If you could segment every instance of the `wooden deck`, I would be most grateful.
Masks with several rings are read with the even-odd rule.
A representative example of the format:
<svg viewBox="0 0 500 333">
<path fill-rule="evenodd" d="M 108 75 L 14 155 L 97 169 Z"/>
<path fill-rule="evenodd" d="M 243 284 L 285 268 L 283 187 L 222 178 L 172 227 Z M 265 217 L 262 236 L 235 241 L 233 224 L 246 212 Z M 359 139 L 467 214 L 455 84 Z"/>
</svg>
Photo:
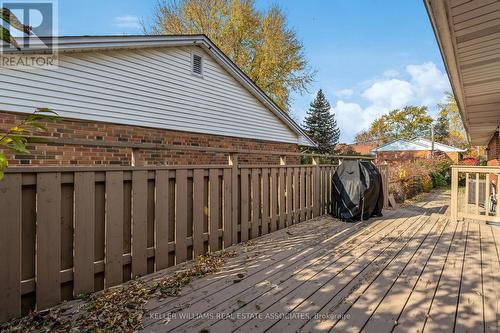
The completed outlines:
<svg viewBox="0 0 500 333">
<path fill-rule="evenodd" d="M 482 222 L 468 221 L 451 223 L 445 214 L 450 197 L 435 192 L 427 201 L 393 211 L 387 211 L 384 217 L 355 224 L 342 223 L 331 218 L 319 218 L 266 236 L 235 248 L 239 255 L 229 260 L 221 272 L 192 282 L 178 297 L 150 301 L 147 305 L 148 312 L 143 325 L 143 332 L 308 332 L 312 331 L 349 332 L 499 332 L 500 266 L 500 227 L 493 227 Z"/>
</svg>

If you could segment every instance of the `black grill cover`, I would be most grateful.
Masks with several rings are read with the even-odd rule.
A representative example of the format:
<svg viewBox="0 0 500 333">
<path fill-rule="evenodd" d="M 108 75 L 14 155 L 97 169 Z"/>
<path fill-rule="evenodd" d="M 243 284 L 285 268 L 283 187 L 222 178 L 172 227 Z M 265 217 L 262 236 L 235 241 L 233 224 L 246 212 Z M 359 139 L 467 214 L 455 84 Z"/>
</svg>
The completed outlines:
<svg viewBox="0 0 500 333">
<path fill-rule="evenodd" d="M 332 180 L 332 215 L 344 221 L 354 221 L 365 220 L 372 216 L 382 216 L 383 200 L 382 178 L 380 173 L 373 163 L 369 161 L 348 160 L 342 162 L 334 174 Z"/>
</svg>

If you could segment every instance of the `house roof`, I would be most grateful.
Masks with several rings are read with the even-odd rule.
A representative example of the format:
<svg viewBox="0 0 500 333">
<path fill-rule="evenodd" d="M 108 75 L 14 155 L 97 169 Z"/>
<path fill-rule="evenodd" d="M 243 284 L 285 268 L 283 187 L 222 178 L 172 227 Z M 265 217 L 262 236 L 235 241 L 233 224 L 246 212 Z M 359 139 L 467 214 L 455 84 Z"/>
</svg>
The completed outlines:
<svg viewBox="0 0 500 333">
<path fill-rule="evenodd" d="M 348 153 L 351 151 L 364 155 L 374 154 L 371 150 L 377 145 L 371 144 L 351 144 L 339 143 L 336 147 L 337 150 L 344 154 L 344 153 Z"/>
<path fill-rule="evenodd" d="M 264 92 L 235 64 L 205 35 L 129 35 L 125 36 L 71 36 L 30 38 L 30 48 L 19 51 L 12 51 L 12 53 L 44 53 L 49 48 L 62 52 L 87 52 L 104 50 L 150 48 L 182 46 L 191 46 L 195 45 L 201 47 L 208 53 L 241 84 L 292 130 L 299 136 L 299 144 L 307 146 L 316 146 L 316 144 L 294 120 L 284 111 Z"/>
<path fill-rule="evenodd" d="M 456 0 L 424 0 L 425 5 L 431 22 L 460 111 L 469 140 L 472 145 L 486 145 L 495 133 L 500 123 L 500 61 L 498 54 L 500 42 L 500 2 L 493 0 L 460 1 Z"/>
<path fill-rule="evenodd" d="M 411 140 L 399 139 L 388 143 L 371 150 L 375 153 L 380 152 L 412 151 L 432 151 L 432 143 L 430 140 L 423 138 L 416 138 Z M 438 151 L 447 152 L 465 152 L 465 150 L 436 142 L 434 142 L 434 150 Z"/>
<path fill-rule="evenodd" d="M 434 149 L 437 150 L 444 152 L 464 152 L 467 150 L 459 148 L 458 148 L 444 144 L 435 141 L 434 144 Z M 417 138 L 413 141 L 424 145 L 425 145 L 430 149 L 428 150 L 432 149 L 432 141 L 425 138 Z"/>
</svg>

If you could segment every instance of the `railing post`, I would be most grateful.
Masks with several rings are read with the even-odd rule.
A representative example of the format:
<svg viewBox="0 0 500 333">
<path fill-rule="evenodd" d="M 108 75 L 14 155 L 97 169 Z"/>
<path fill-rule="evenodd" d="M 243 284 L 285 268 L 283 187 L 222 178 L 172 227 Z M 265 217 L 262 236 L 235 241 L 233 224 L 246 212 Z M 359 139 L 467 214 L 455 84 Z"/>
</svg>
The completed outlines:
<svg viewBox="0 0 500 333">
<path fill-rule="evenodd" d="M 453 221 L 457 221 L 458 209 L 458 169 L 456 166 L 452 166 L 452 170 L 451 189 L 451 201 L 450 205 L 451 215 L 451 220 Z"/>
<path fill-rule="evenodd" d="M 238 222 L 238 193 L 239 189 L 238 178 L 238 153 L 230 153 L 228 163 L 232 166 L 231 189 L 231 222 L 232 226 L 231 227 L 232 231 L 231 244 L 236 244 L 238 241 L 238 228 L 237 230 Z"/>
<path fill-rule="evenodd" d="M 313 186 L 313 213 L 314 217 L 319 216 L 320 214 L 320 188 L 321 184 L 320 179 L 320 170 L 319 165 L 320 161 L 318 156 L 313 156 L 312 159 L 312 163 L 314 167 L 313 175 L 314 179 Z"/>
</svg>

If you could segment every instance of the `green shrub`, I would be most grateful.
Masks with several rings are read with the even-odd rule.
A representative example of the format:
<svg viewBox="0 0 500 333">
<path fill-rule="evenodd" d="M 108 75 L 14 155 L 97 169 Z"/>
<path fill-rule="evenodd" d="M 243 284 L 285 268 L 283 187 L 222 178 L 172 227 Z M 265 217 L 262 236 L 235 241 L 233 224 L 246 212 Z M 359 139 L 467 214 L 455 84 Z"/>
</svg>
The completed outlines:
<svg viewBox="0 0 500 333">
<path fill-rule="evenodd" d="M 398 202 L 411 198 L 422 192 L 428 192 L 434 187 L 448 186 L 451 182 L 450 161 L 443 157 L 437 156 L 432 159 L 420 159 L 401 161 L 392 164 L 389 169 L 389 180 L 391 184 L 389 192 L 393 194 L 395 198 Z"/>
<path fill-rule="evenodd" d="M 445 174 L 444 174 L 440 172 L 431 172 L 430 175 L 432 179 L 432 186 L 435 187 L 443 187 L 448 185 L 448 180 Z"/>
</svg>

